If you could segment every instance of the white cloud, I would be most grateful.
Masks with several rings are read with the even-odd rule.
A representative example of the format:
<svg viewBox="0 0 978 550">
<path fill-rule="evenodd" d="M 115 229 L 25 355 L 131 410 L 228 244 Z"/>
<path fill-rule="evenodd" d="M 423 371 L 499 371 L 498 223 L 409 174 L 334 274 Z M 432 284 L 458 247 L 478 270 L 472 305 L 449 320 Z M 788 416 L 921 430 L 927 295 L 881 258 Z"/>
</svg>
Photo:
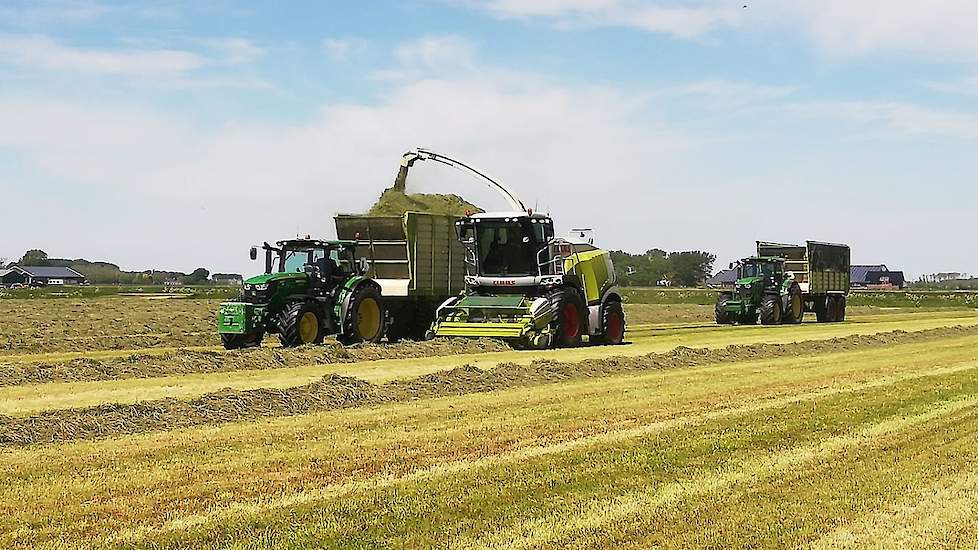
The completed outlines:
<svg viewBox="0 0 978 550">
<path fill-rule="evenodd" d="M 371 77 L 378 80 L 416 80 L 437 75 L 457 75 L 461 73 L 471 73 L 475 71 L 475 57 L 476 47 L 474 43 L 467 39 L 457 35 L 429 35 L 397 45 L 392 54 L 397 63 L 395 68 L 375 71 Z"/>
<path fill-rule="evenodd" d="M 206 63 L 205 58 L 193 52 L 169 49 L 141 50 L 118 50 L 70 47 L 61 44 L 45 36 L 0 34 L 0 53 L 3 62 L 45 70 L 97 74 L 120 75 L 152 75 L 184 73 L 203 67 Z"/>
<path fill-rule="evenodd" d="M 201 41 L 203 44 L 215 53 L 213 60 L 220 63 L 235 64 L 251 63 L 262 57 L 267 52 L 264 48 L 259 46 L 250 40 L 239 37 L 222 37 L 220 38 L 209 38 Z"/>
<path fill-rule="evenodd" d="M 176 6 L 168 3 L 148 3 L 141 5 L 134 3 L 128 5 L 117 3 L 111 4 L 89 0 L 7 0 L 7 5 L 0 7 L 0 21 L 14 27 L 29 28 L 49 28 L 53 25 L 65 25 L 86 24 L 96 20 L 117 16 L 149 20 L 167 20 L 176 18 Z"/>
<path fill-rule="evenodd" d="M 496 76 L 487 79 L 425 80 L 402 84 L 379 105 L 337 104 L 324 106 L 321 115 L 303 124 L 260 125 L 241 122 L 217 129 L 200 128 L 190 120 L 136 107 L 97 105 L 54 99 L 0 97 L 0 120 L 5 120 L 0 149 L 16 155 L 34 178 L 57 181 L 73 190 L 68 193 L 107 194 L 125 202 L 125 215 L 153 221 L 124 227 L 112 207 L 91 203 L 83 210 L 68 214 L 63 223 L 90 226 L 95 218 L 104 234 L 95 239 L 89 231 L 66 233 L 64 227 L 50 229 L 51 235 L 32 231 L 4 238 L 25 245 L 48 238 L 77 255 L 91 255 L 93 243 L 118 253 L 136 265 L 160 264 L 162 257 L 185 269 L 204 264 L 215 267 L 244 269 L 239 252 L 252 242 L 303 232 L 328 234 L 332 212 L 365 210 L 393 178 L 401 154 L 412 146 L 430 146 L 484 167 L 519 190 L 529 202 L 559 212 L 563 227 L 579 223 L 594 225 L 610 239 L 615 232 L 610 221 L 619 203 L 609 197 L 607 210 L 596 211 L 579 197 L 596 189 L 614 190 L 615 196 L 646 196 L 650 182 L 664 181 L 676 152 L 690 146 L 689 138 L 654 125 L 639 125 L 641 101 L 610 89 L 563 87 L 529 78 L 499 82 Z M 411 182 L 419 190 L 451 191 L 503 205 L 471 180 L 444 168 L 420 166 Z M 206 235 L 208 246 L 188 248 L 177 245 Z M 272 207 L 266 199 L 285 194 L 298 198 Z M 237 215 L 262 210 L 243 225 Z"/>
<path fill-rule="evenodd" d="M 714 108 L 728 108 L 761 103 L 767 103 L 785 98 L 795 93 L 799 88 L 792 86 L 776 86 L 720 80 L 704 80 L 684 84 L 666 87 L 658 91 L 655 95 L 663 97 L 691 97 L 700 99 L 710 103 Z"/>
<path fill-rule="evenodd" d="M 604 26 L 632 28 L 667 34 L 684 39 L 699 39 L 722 29 L 778 29 L 793 33 L 802 33 L 822 51 L 837 55 L 860 55 L 878 52 L 893 52 L 969 59 L 978 59 L 978 37 L 974 23 L 978 18 L 978 3 L 971 0 L 935 0 L 928 2 L 905 0 L 746 0 L 739 2 L 724 0 L 697 0 L 686 2 L 671 0 L 462 0 L 461 4 L 475 7 L 497 17 L 508 18 L 541 18 L 560 26 Z"/>
<path fill-rule="evenodd" d="M 406 66 L 422 66 L 429 69 L 444 68 L 452 69 L 473 66 L 475 47 L 471 41 L 456 35 L 432 36 L 423 37 L 399 46 L 394 51 L 395 58 Z"/>
<path fill-rule="evenodd" d="M 978 116 L 960 112 L 942 110 L 909 103 L 886 101 L 850 101 L 846 102 L 814 102 L 792 105 L 787 108 L 791 111 L 806 116 L 820 118 L 837 118 L 856 124 L 867 134 L 875 138 L 892 139 L 904 139 L 918 137 L 940 137 L 970 140 L 978 139 Z"/>
<path fill-rule="evenodd" d="M 323 47 L 330 56 L 335 60 L 340 61 L 344 61 L 347 59 L 352 48 L 352 44 L 350 40 L 342 39 L 325 39 L 323 42 Z"/>
<path fill-rule="evenodd" d="M 265 54 L 265 50 L 249 40 L 237 37 L 193 39 L 200 52 L 186 49 L 139 47 L 131 46 L 112 48 L 100 48 L 69 46 L 43 35 L 9 34 L 0 33 L 0 66 L 5 64 L 26 71 L 127 79 L 130 84 L 174 89 L 217 88 L 273 89 L 267 81 L 250 74 L 239 74 L 232 71 L 249 65 Z"/>
<path fill-rule="evenodd" d="M 930 82 L 925 84 L 927 88 L 937 91 L 945 93 L 968 95 L 978 95 L 978 76 L 973 76 L 952 81 L 934 82 Z"/>
</svg>

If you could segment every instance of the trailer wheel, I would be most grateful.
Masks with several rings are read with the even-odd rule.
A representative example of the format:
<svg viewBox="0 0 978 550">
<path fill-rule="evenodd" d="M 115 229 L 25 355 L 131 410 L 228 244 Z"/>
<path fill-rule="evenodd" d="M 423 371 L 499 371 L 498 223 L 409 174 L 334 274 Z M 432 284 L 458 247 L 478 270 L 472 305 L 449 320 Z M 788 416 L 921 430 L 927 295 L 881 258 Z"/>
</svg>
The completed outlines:
<svg viewBox="0 0 978 550">
<path fill-rule="evenodd" d="M 322 329 L 322 314 L 320 310 L 315 304 L 308 302 L 295 302 L 284 309 L 276 319 L 279 338 L 283 347 L 294 347 L 306 344 L 321 344 L 325 336 Z"/>
<path fill-rule="evenodd" d="M 715 322 L 718 324 L 733 324 L 735 317 L 725 310 L 727 303 L 731 297 L 727 294 L 719 294 L 715 306 Z"/>
<path fill-rule="evenodd" d="M 787 300 L 787 305 L 784 317 L 784 322 L 788 324 L 798 324 L 802 323 L 804 314 L 804 300 L 799 285 L 793 284 L 789 289 Z"/>
<path fill-rule="evenodd" d="M 594 342 L 609 345 L 618 345 L 623 343 L 626 326 L 625 317 L 621 302 L 617 300 L 609 300 L 602 309 L 602 321 L 601 333 L 594 337 Z"/>
<path fill-rule="evenodd" d="M 338 338 L 342 344 L 351 344 L 363 342 L 378 343 L 383 338 L 386 312 L 381 296 L 377 289 L 369 284 L 361 284 L 354 292 L 351 298 L 346 316 L 342 325 L 343 329 Z"/>
<path fill-rule="evenodd" d="M 776 295 L 766 295 L 759 309 L 760 309 L 760 320 L 762 325 L 777 325 L 782 323 L 782 310 L 780 297 Z"/>
<path fill-rule="evenodd" d="M 832 321 L 831 312 L 831 306 L 833 301 L 831 296 L 825 296 L 816 300 L 815 305 L 816 318 L 818 323 L 826 323 Z"/>
<path fill-rule="evenodd" d="M 244 334 L 234 334 L 224 333 L 220 334 L 223 347 L 227 350 L 232 350 L 251 347 L 260 347 L 264 334 L 261 330 L 250 333 Z"/>
<path fill-rule="evenodd" d="M 584 330 L 584 322 L 583 309 L 580 297 L 574 289 L 568 288 L 558 294 L 557 308 L 554 344 L 558 347 L 573 347 L 581 344 Z"/>
<path fill-rule="evenodd" d="M 838 296 L 838 312 L 836 320 L 838 322 L 844 322 L 846 317 L 847 300 L 845 296 Z"/>
</svg>

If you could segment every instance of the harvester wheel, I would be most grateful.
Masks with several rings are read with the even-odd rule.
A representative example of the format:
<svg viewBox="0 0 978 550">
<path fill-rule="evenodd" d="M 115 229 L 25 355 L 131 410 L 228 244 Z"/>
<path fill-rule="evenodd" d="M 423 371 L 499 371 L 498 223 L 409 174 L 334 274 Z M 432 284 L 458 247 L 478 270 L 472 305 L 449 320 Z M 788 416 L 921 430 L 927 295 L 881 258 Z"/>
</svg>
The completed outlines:
<svg viewBox="0 0 978 550">
<path fill-rule="evenodd" d="M 734 321 L 734 317 L 730 313 L 726 311 L 726 306 L 730 296 L 726 294 L 719 294 L 715 306 L 715 320 L 717 324 L 732 324 Z"/>
<path fill-rule="evenodd" d="M 569 288 L 562 291 L 558 296 L 555 337 L 553 341 L 556 347 L 573 347 L 581 344 L 584 330 L 584 309 L 577 291 Z"/>
<path fill-rule="evenodd" d="M 351 298 L 345 319 L 342 324 L 343 331 L 337 338 L 344 344 L 351 344 L 363 342 L 374 343 L 380 342 L 384 335 L 386 312 L 380 293 L 372 285 L 362 284 L 354 292 Z"/>
<path fill-rule="evenodd" d="M 283 347 L 293 347 L 308 344 L 320 344 L 324 338 L 322 326 L 321 312 L 317 306 L 308 302 L 295 302 L 284 309 L 277 318 L 277 326 L 280 341 Z"/>
<path fill-rule="evenodd" d="M 594 337 L 594 342 L 609 345 L 618 345 L 623 343 L 626 326 L 625 317 L 621 302 L 617 300 L 609 300 L 602 309 L 602 320 L 601 333 Z"/>
<path fill-rule="evenodd" d="M 798 324 L 802 323 L 804 314 L 804 300 L 799 285 L 794 284 L 789 288 L 786 311 L 784 313 L 784 322 L 787 324 Z"/>
<path fill-rule="evenodd" d="M 782 312 L 780 296 L 774 295 L 766 295 L 760 307 L 760 320 L 762 325 L 774 325 L 781 324 L 782 320 Z"/>
<path fill-rule="evenodd" d="M 232 350 L 250 347 L 259 347 L 265 334 L 261 330 L 256 332 L 245 334 L 232 334 L 224 333 L 220 334 L 223 347 L 227 350 Z"/>
</svg>

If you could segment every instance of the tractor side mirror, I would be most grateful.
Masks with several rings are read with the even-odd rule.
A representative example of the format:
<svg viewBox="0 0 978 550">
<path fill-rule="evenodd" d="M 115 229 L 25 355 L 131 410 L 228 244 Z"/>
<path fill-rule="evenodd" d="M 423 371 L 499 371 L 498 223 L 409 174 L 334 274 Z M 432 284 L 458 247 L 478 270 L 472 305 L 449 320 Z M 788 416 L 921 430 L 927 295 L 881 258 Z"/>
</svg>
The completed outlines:
<svg viewBox="0 0 978 550">
<path fill-rule="evenodd" d="M 249 255 L 251 260 L 253 261 L 257 259 L 258 251 L 257 252 L 257 247 L 253 246 L 250 248 L 250 252 Z"/>
</svg>

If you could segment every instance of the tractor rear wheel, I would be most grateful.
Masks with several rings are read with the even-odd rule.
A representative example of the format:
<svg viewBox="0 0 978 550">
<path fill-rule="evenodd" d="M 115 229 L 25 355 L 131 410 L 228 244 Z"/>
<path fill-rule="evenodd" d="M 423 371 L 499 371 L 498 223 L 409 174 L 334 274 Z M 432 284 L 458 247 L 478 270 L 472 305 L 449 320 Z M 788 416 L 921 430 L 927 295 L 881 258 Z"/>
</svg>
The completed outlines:
<svg viewBox="0 0 978 550">
<path fill-rule="evenodd" d="M 287 306 L 277 317 L 277 324 L 279 339 L 283 347 L 294 347 L 307 344 L 317 344 L 322 343 L 324 336 L 322 325 L 321 311 L 315 304 L 308 302 L 296 302 Z"/>
<path fill-rule="evenodd" d="M 726 306 L 730 296 L 726 294 L 719 294 L 715 306 L 715 322 L 718 324 L 732 324 L 734 321 L 734 316 L 726 311 Z"/>
<path fill-rule="evenodd" d="M 764 298 L 760 307 L 760 320 L 762 325 L 777 325 L 782 323 L 783 317 L 780 296 L 774 295 L 766 295 Z"/>
<path fill-rule="evenodd" d="M 263 339 L 264 335 L 263 331 L 255 331 L 255 332 L 244 334 L 232 334 L 224 333 L 220 334 L 223 347 L 227 350 L 232 350 L 251 347 L 259 347 Z"/>
<path fill-rule="evenodd" d="M 621 303 L 617 300 L 610 300 L 602 307 L 602 329 L 600 334 L 594 337 L 594 342 L 609 345 L 618 345 L 623 343 L 626 325 L 624 311 Z"/>
<path fill-rule="evenodd" d="M 575 289 L 568 288 L 558 294 L 555 337 L 553 341 L 556 347 L 573 347 L 581 344 L 584 330 L 584 314 L 585 309 L 581 303 L 582 301 Z"/>
<path fill-rule="evenodd" d="M 789 288 L 787 305 L 783 321 L 787 324 L 799 324 L 803 322 L 804 308 L 804 300 L 799 285 L 794 284 Z"/>
<path fill-rule="evenodd" d="M 342 344 L 352 344 L 364 342 L 371 343 L 379 343 L 384 335 L 386 316 L 386 311 L 379 291 L 370 284 L 361 284 L 354 292 L 350 300 L 348 309 L 342 324 L 342 331 L 338 338 Z"/>
</svg>

